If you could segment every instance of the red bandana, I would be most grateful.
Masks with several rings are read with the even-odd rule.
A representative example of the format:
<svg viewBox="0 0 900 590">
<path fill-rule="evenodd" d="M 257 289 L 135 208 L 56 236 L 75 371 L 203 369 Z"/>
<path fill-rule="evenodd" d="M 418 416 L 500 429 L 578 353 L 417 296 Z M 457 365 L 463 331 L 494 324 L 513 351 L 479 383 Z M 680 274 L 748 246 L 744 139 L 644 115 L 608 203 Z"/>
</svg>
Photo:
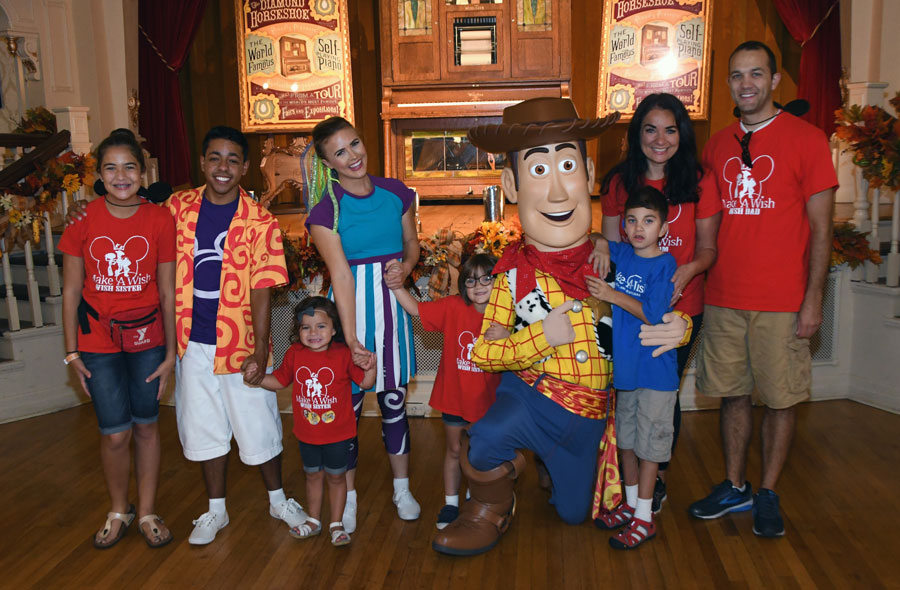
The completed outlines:
<svg viewBox="0 0 900 590">
<path fill-rule="evenodd" d="M 553 277 L 559 284 L 563 292 L 568 296 L 579 300 L 587 298 L 589 294 L 584 278 L 586 274 L 597 275 L 587 260 L 593 249 L 592 242 L 588 240 L 582 245 L 564 250 L 547 252 L 541 251 L 532 245 L 527 245 L 522 241 L 511 244 L 493 269 L 494 274 L 517 268 L 516 293 L 519 301 L 536 287 L 535 270 L 539 270 Z"/>
</svg>

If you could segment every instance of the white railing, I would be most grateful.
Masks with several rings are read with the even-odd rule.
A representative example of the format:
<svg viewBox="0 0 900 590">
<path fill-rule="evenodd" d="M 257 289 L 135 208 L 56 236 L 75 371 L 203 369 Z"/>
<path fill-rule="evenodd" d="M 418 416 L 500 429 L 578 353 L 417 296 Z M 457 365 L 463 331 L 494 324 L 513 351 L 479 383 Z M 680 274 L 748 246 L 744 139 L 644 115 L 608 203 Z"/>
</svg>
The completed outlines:
<svg viewBox="0 0 900 590">
<path fill-rule="evenodd" d="M 2 250 L 2 268 L 4 283 L 5 305 L 0 306 L 0 318 L 6 319 L 10 331 L 20 331 L 23 318 L 36 328 L 43 327 L 44 321 L 38 278 L 35 272 L 35 267 L 31 235 L 24 240 L 23 254 L 25 270 L 24 281 L 28 299 L 27 306 L 20 315 L 19 303 L 15 295 L 14 286 L 17 282 L 10 259 L 10 254 L 17 246 L 13 243 L 9 243 L 5 236 L 0 238 L 0 250 Z M 44 248 L 47 254 L 46 285 L 49 290 L 49 296 L 58 298 L 61 294 L 61 283 L 60 270 L 56 258 L 50 213 L 44 213 L 41 219 Z M 6 154 L 0 158 L 0 170 L 6 165 L 21 158 L 29 150 L 18 147 L 6 149 Z M 57 212 L 64 216 L 68 209 L 68 195 L 62 190 L 57 206 Z M 84 198 L 83 186 L 73 198 Z"/>
<path fill-rule="evenodd" d="M 852 222 L 859 232 L 868 232 L 868 239 L 870 247 L 876 251 L 880 250 L 881 240 L 879 234 L 882 187 L 870 188 L 869 183 L 863 176 L 858 167 L 855 172 L 857 179 L 857 191 Z M 900 243 L 900 198 L 897 191 L 886 191 L 892 195 L 892 208 L 890 238 L 890 252 L 880 266 L 866 261 L 862 279 L 868 283 L 878 283 L 881 275 L 885 276 L 887 286 L 895 287 L 900 285 Z"/>
</svg>

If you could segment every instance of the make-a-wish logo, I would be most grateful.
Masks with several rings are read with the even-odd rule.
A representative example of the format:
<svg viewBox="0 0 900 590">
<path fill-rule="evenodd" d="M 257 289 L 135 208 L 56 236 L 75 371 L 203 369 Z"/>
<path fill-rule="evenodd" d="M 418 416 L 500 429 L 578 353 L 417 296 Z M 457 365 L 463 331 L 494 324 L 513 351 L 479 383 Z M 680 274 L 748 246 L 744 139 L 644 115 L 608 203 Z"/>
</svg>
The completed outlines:
<svg viewBox="0 0 900 590">
<path fill-rule="evenodd" d="M 145 237 L 138 235 L 130 238 L 123 243 L 118 243 L 106 236 L 99 236 L 92 241 L 88 251 L 96 264 L 96 270 L 91 277 L 94 282 L 97 291 L 116 292 L 140 292 L 150 280 L 150 273 L 140 274 L 139 263 L 149 254 L 149 243 Z"/>
<path fill-rule="evenodd" d="M 641 276 L 636 274 L 626 277 L 623 273 L 617 272 L 616 275 L 616 286 L 619 291 L 634 295 L 642 295 L 645 289 L 645 285 Z"/>
<path fill-rule="evenodd" d="M 772 175 L 774 171 L 774 162 L 770 155 L 760 155 L 754 159 L 752 168 L 746 166 L 739 157 L 733 157 L 726 161 L 723 167 L 723 178 L 728 183 L 729 189 L 727 196 L 723 200 L 723 207 L 727 215 L 759 215 L 763 209 L 773 209 L 776 203 L 772 198 L 764 196 L 764 184 Z"/>
</svg>

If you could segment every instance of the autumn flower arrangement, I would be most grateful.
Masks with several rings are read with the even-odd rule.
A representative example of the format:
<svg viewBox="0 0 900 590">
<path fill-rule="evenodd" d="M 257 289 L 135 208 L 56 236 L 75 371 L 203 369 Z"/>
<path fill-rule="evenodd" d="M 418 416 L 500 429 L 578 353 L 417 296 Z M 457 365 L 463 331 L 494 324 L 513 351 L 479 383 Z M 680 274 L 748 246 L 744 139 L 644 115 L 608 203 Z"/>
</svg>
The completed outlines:
<svg viewBox="0 0 900 590">
<path fill-rule="evenodd" d="M 884 186 L 896 190 L 900 185 L 900 121 L 880 107 L 871 105 L 864 106 L 852 105 L 836 111 L 836 136 L 849 144 L 849 149 L 854 152 L 852 163 L 860 167 L 864 177 L 873 188 Z M 900 113 L 900 91 L 889 101 L 895 112 Z"/>
<path fill-rule="evenodd" d="M 330 285 L 330 275 L 326 265 L 315 246 L 311 243 L 308 233 L 305 231 L 295 238 L 283 233 L 283 246 L 289 278 L 288 284 L 274 290 L 277 294 L 306 288 L 318 277 L 322 278 L 320 292 L 327 292 Z"/>
<path fill-rule="evenodd" d="M 882 260 L 878 252 L 870 248 L 869 243 L 866 237 L 867 233 L 857 231 L 851 224 L 845 223 L 834 224 L 833 237 L 833 244 L 830 263 L 832 267 L 836 267 L 844 263 L 848 264 L 852 270 L 867 261 L 877 264 L 881 264 Z"/>
<path fill-rule="evenodd" d="M 44 133 L 51 134 L 56 133 L 57 127 L 56 116 L 42 105 L 34 108 L 27 109 L 24 116 L 15 129 L 13 133 L 22 133 L 29 134 Z"/>
<path fill-rule="evenodd" d="M 501 221 L 490 222 L 485 221 L 471 234 L 467 237 L 464 251 L 467 256 L 472 254 L 485 253 L 500 257 L 510 243 L 521 238 L 521 228 L 516 220 L 507 224 Z"/>
<path fill-rule="evenodd" d="M 91 154 L 78 155 L 70 151 L 57 157 L 36 165 L 36 170 L 17 184 L 7 189 L 7 194 L 0 202 L 3 216 L 7 217 L 5 227 L 0 217 L 0 235 L 13 242 L 22 243 L 30 240 L 40 243 L 40 225 L 45 213 L 51 213 L 56 210 L 59 193 L 64 190 L 71 194 L 85 185 L 93 185 L 95 161 Z M 26 230 L 29 225 L 31 229 L 30 236 Z"/>
</svg>

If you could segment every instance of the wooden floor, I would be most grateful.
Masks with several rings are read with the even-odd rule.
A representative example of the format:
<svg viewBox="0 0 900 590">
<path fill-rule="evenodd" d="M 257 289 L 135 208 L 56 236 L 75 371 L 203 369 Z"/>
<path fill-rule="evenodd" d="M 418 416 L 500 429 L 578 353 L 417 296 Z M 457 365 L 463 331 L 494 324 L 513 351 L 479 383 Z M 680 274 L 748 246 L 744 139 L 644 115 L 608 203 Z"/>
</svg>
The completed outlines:
<svg viewBox="0 0 900 590">
<path fill-rule="evenodd" d="M 285 526 L 267 515 L 267 498 L 258 472 L 231 458 L 228 501 L 231 523 L 210 546 L 192 548 L 187 542 L 192 520 L 207 508 L 199 469 L 181 456 L 172 408 L 162 408 L 163 464 L 158 506 L 177 538 L 163 549 L 149 550 L 133 527 L 118 546 L 102 552 L 92 548 L 89 538 L 102 523 L 108 507 L 97 450 L 98 437 L 91 405 L 0 426 L 0 531 L 0 588 L 439 588 L 593 589 L 608 588 L 900 588 L 900 516 L 898 510 L 900 439 L 900 417 L 844 400 L 801 405 L 796 442 L 779 488 L 788 535 L 775 541 L 753 536 L 749 511 L 710 522 L 690 520 L 685 507 L 723 477 L 719 450 L 717 411 L 685 413 L 683 432 L 670 476 L 669 498 L 659 516 L 659 537 L 634 552 L 616 552 L 607 545 L 609 534 L 587 523 L 575 527 L 562 524 L 538 487 L 532 465 L 518 483 L 519 512 L 508 533 L 491 553 L 473 558 L 449 558 L 430 549 L 436 514 L 443 500 L 440 467 L 444 440 L 440 420 L 413 419 L 412 489 L 424 509 L 419 522 L 399 521 L 390 500 L 390 473 L 381 445 L 377 419 L 364 418 L 361 425 L 362 451 L 359 472 L 360 513 L 358 530 L 348 548 L 332 548 L 326 534 L 303 542 L 290 538 Z M 290 417 L 285 416 L 285 489 L 303 503 L 304 487 L 297 448 L 290 431 Z M 751 482 L 758 483 L 758 453 L 750 454 Z"/>
</svg>

